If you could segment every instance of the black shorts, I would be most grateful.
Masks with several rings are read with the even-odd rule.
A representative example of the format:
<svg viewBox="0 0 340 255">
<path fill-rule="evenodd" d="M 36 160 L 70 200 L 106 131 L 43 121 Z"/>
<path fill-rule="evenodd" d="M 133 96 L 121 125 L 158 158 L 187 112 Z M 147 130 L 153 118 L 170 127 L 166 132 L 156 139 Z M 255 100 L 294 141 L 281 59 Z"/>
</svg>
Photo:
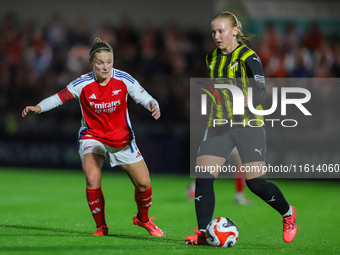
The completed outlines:
<svg viewBox="0 0 340 255">
<path fill-rule="evenodd" d="M 265 161 L 266 159 L 266 135 L 264 127 L 245 127 L 229 128 L 227 129 L 223 127 L 210 127 L 206 129 L 205 134 L 198 151 L 198 157 L 204 155 L 210 155 L 215 156 L 222 157 L 228 160 L 230 154 L 233 148 L 236 146 L 238 150 L 243 164 L 252 162 Z"/>
</svg>

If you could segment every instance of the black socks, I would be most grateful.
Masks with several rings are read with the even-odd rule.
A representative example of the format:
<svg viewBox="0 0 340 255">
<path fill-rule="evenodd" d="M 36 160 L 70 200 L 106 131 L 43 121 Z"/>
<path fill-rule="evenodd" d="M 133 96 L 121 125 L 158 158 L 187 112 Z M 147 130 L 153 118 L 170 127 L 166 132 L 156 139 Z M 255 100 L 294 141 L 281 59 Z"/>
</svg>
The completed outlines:
<svg viewBox="0 0 340 255">
<path fill-rule="evenodd" d="M 284 215 L 288 211 L 290 207 L 288 203 L 280 190 L 277 185 L 271 182 L 266 180 L 265 176 L 261 176 L 253 179 L 247 180 L 246 179 L 246 183 L 249 189 L 267 203 L 280 213 L 282 215 Z"/>
<path fill-rule="evenodd" d="M 205 231 L 207 224 L 212 220 L 213 212 L 214 214 L 215 202 L 214 183 L 215 177 L 207 172 L 197 174 L 195 189 L 195 206 L 198 224 L 198 230 L 204 229 Z"/>
</svg>

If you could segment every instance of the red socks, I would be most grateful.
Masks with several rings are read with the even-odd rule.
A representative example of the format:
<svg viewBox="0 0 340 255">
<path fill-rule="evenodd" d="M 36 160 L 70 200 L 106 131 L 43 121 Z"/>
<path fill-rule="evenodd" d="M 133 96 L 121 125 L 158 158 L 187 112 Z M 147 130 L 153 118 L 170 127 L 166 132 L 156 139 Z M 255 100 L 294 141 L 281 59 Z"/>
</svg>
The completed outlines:
<svg viewBox="0 0 340 255">
<path fill-rule="evenodd" d="M 105 209 L 105 201 L 101 187 L 97 189 L 86 189 L 86 195 L 88 203 L 97 227 L 102 225 L 106 225 L 104 209 Z M 144 191 L 139 191 L 135 188 L 135 200 L 137 204 L 138 214 L 138 219 L 142 222 L 147 222 L 149 219 L 148 212 L 150 207 L 152 203 L 152 190 L 151 185 L 148 190 Z"/>
<path fill-rule="evenodd" d="M 104 209 L 105 207 L 105 202 L 102 190 L 103 189 L 99 188 L 97 189 L 86 189 L 86 195 L 88 203 L 97 227 L 101 226 L 102 225 L 106 225 Z"/>
<path fill-rule="evenodd" d="M 142 222 L 147 222 L 149 219 L 148 212 L 150 207 L 152 203 L 152 190 L 151 185 L 150 188 L 148 190 L 144 191 L 137 191 L 139 190 L 135 189 L 135 200 L 137 204 L 138 212 L 138 219 Z"/>
<path fill-rule="evenodd" d="M 235 180 L 236 192 L 242 192 L 244 191 L 245 183 L 244 173 L 238 170 L 235 175 Z"/>
</svg>

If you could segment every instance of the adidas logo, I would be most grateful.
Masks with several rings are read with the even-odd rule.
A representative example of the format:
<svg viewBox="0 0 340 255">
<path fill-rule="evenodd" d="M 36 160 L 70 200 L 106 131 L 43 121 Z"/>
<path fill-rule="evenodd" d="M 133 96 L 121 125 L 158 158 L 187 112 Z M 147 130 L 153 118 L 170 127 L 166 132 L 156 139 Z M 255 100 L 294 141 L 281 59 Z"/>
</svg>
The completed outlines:
<svg viewBox="0 0 340 255">
<path fill-rule="evenodd" d="M 136 158 L 140 157 L 141 156 L 142 156 L 140 152 L 138 152 Z"/>
<path fill-rule="evenodd" d="M 100 212 L 101 210 L 101 209 L 97 207 L 96 209 L 92 210 L 92 214 L 95 214 Z"/>
<path fill-rule="evenodd" d="M 143 199 L 142 200 L 142 201 L 146 201 L 150 199 L 152 199 L 152 194 L 150 197 Z"/>
<path fill-rule="evenodd" d="M 93 94 L 88 98 L 92 99 L 96 99 L 96 98 L 95 94 Z"/>
<path fill-rule="evenodd" d="M 142 207 L 147 208 L 149 208 L 152 204 L 152 202 L 151 202 L 149 203 L 148 203 L 144 205 L 142 205 Z"/>
</svg>

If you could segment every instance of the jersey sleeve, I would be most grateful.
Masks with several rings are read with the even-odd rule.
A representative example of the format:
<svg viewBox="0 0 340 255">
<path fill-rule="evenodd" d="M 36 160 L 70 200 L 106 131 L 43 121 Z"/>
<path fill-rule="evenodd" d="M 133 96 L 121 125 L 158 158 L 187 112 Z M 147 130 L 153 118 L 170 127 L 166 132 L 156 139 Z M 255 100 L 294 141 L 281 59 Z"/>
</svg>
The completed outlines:
<svg viewBox="0 0 340 255">
<path fill-rule="evenodd" d="M 37 104 L 41 107 L 41 111 L 40 113 L 48 111 L 53 109 L 61 105 L 67 101 L 75 97 L 70 93 L 70 92 L 67 87 L 57 93 L 43 100 L 39 103 Z"/>
<path fill-rule="evenodd" d="M 42 108 L 41 112 L 45 112 L 57 107 L 70 100 L 74 98 L 79 98 L 80 95 L 84 86 L 85 85 L 92 82 L 94 79 L 94 74 L 92 71 L 91 73 L 85 74 L 69 83 L 66 87 L 57 93 L 45 99 L 39 103 L 37 104 Z"/>
<path fill-rule="evenodd" d="M 252 84 L 254 88 L 254 84 L 258 89 L 265 88 L 265 81 L 262 64 L 260 59 L 255 52 L 254 54 L 250 55 L 245 61 L 245 62 L 247 66 L 247 72 L 248 78 L 253 79 L 254 79 L 255 83 L 253 84 Z"/>
<path fill-rule="evenodd" d="M 157 101 L 140 85 L 138 81 L 125 72 L 121 72 L 123 77 L 122 78 L 123 82 L 125 83 L 127 87 L 128 93 L 134 100 L 137 103 L 142 105 L 151 112 L 150 103 L 148 102 L 152 101 L 153 104 L 157 104 L 157 105 L 159 109 L 159 105 Z"/>
<path fill-rule="evenodd" d="M 250 83 L 253 88 L 253 106 L 257 106 L 264 102 L 266 97 L 265 77 L 264 76 L 261 60 L 260 59 L 254 51 L 254 54 L 250 55 L 245 61 L 247 68 L 247 75 L 250 80 Z"/>
<path fill-rule="evenodd" d="M 85 74 L 69 83 L 67 87 L 66 88 L 70 94 L 67 95 L 74 96 L 71 98 L 79 98 L 83 88 L 85 85 L 94 81 L 93 76 L 93 72 L 91 73 Z"/>
</svg>

